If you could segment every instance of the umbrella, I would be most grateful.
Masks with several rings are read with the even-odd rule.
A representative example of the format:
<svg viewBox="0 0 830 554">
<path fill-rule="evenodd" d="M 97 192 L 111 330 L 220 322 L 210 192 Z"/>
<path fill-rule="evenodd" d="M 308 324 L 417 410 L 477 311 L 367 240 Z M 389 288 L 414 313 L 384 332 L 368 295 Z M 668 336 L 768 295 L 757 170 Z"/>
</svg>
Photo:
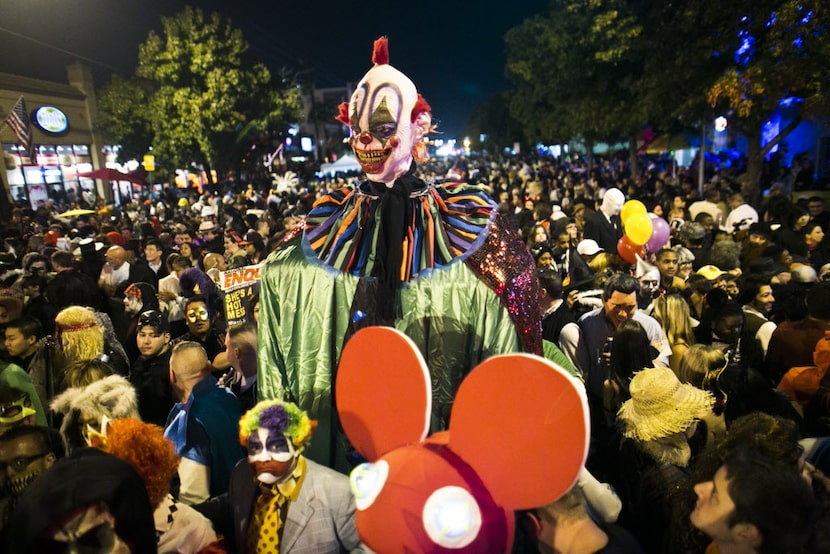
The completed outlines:
<svg viewBox="0 0 830 554">
<path fill-rule="evenodd" d="M 142 185 L 146 183 L 143 176 L 137 172 L 125 173 L 112 168 L 101 168 L 91 171 L 78 173 L 78 176 L 93 179 L 98 179 L 112 181 L 127 181 Z"/>
<path fill-rule="evenodd" d="M 664 134 L 657 137 L 652 141 L 645 145 L 645 152 L 651 154 L 656 154 L 669 151 L 688 149 L 692 147 L 687 138 L 682 134 Z"/>
<path fill-rule="evenodd" d="M 97 213 L 93 210 L 76 208 L 65 212 L 60 214 L 55 217 L 60 218 L 72 218 L 87 215 L 93 214 Z"/>
</svg>

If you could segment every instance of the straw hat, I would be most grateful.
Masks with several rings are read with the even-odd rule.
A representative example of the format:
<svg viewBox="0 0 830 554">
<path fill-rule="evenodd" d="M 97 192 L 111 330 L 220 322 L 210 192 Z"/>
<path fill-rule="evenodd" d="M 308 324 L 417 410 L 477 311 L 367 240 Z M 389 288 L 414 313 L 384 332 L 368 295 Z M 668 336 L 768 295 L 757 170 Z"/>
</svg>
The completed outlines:
<svg viewBox="0 0 830 554">
<path fill-rule="evenodd" d="M 631 398 L 623 404 L 617 415 L 624 426 L 623 436 L 643 441 L 649 441 L 684 431 L 695 420 L 701 418 L 710 413 L 714 402 L 712 394 L 688 384 L 681 384 L 671 368 L 647 368 L 635 374 L 629 386 Z"/>
</svg>

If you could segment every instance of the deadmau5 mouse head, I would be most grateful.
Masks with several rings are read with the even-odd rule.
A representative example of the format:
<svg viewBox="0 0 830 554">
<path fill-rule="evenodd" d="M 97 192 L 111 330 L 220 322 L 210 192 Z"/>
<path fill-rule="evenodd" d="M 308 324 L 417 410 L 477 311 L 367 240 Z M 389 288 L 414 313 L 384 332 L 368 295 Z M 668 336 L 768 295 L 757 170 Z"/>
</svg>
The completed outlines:
<svg viewBox="0 0 830 554">
<path fill-rule="evenodd" d="M 413 82 L 404 74 L 389 64 L 389 51 L 386 36 L 375 41 L 372 59 L 374 65 L 359 82 L 349 102 L 340 105 L 340 112 L 336 119 L 351 128 L 349 142 L 362 169 L 372 181 L 387 183 L 388 187 L 399 177 L 409 170 L 413 157 L 418 161 L 425 156 L 425 148 L 421 141 L 431 129 L 431 108 L 417 91 Z"/>
<path fill-rule="evenodd" d="M 352 335 L 342 353 L 335 386 L 338 413 L 349 441 L 368 462 L 355 467 L 350 478 L 357 508 L 357 529 L 364 544 L 379 552 L 503 552 L 511 548 L 514 527 L 513 510 L 536 508 L 555 500 L 573 485 L 584 463 L 588 445 L 588 408 L 583 390 L 566 371 L 540 357 L 524 354 L 492 356 L 471 371 L 458 389 L 451 412 L 449 430 L 428 436 L 432 386 L 429 372 L 417 346 L 403 333 L 387 327 L 368 327 Z"/>
</svg>

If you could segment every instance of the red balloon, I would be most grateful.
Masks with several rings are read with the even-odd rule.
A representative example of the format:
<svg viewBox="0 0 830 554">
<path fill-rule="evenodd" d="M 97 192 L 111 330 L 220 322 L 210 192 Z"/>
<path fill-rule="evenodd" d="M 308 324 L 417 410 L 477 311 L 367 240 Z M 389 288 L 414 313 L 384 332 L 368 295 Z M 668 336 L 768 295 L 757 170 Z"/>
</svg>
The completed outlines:
<svg viewBox="0 0 830 554">
<path fill-rule="evenodd" d="M 617 250 L 622 259 L 631 264 L 635 264 L 637 262 L 636 257 L 645 258 L 645 246 L 637 245 L 631 242 L 629 238 L 625 235 L 618 241 Z"/>
</svg>

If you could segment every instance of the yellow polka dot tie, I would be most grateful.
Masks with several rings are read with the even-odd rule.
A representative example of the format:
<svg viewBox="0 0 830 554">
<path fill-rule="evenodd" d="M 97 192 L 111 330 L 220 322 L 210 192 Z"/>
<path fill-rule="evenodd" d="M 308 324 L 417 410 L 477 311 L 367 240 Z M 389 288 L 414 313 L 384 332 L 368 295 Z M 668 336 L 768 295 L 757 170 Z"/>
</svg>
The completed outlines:
<svg viewBox="0 0 830 554">
<path fill-rule="evenodd" d="M 296 468 L 285 482 L 273 485 L 269 490 L 262 490 L 256 501 L 247 537 L 247 554 L 278 554 L 283 521 L 287 513 L 290 502 L 298 497 L 305 473 L 306 464 L 304 458 L 300 457 Z"/>
</svg>

